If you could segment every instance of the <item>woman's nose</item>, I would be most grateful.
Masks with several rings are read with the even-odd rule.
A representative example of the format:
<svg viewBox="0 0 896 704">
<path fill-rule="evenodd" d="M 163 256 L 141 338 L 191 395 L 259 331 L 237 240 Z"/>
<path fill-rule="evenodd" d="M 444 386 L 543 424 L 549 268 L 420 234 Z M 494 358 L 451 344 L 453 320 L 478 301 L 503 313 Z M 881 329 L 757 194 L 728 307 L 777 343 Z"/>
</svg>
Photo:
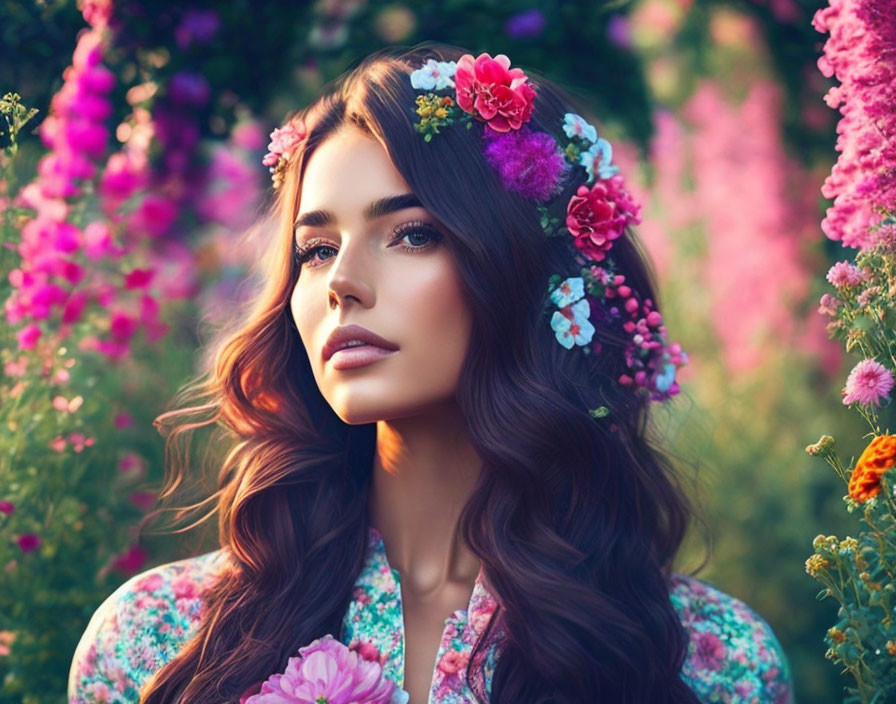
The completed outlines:
<svg viewBox="0 0 896 704">
<path fill-rule="evenodd" d="M 375 300 L 375 288 L 372 279 L 374 267 L 369 260 L 369 256 L 361 247 L 361 242 L 343 244 L 336 256 L 331 267 L 328 283 L 328 302 L 330 308 L 343 307 L 351 300 L 365 308 L 373 307 Z"/>
</svg>

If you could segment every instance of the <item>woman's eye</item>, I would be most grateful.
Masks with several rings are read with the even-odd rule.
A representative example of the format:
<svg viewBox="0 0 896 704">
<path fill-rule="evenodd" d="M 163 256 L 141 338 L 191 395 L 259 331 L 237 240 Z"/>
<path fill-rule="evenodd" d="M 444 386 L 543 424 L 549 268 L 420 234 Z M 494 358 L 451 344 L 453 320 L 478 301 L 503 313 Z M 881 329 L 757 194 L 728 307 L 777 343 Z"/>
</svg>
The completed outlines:
<svg viewBox="0 0 896 704">
<path fill-rule="evenodd" d="M 433 226 L 420 223 L 398 228 L 395 239 L 410 248 L 421 248 L 441 239 L 441 234 Z"/>
<path fill-rule="evenodd" d="M 318 245 L 302 250 L 296 248 L 296 258 L 299 265 L 307 264 L 312 267 L 321 262 L 329 258 L 328 252 L 332 252 L 329 256 L 335 256 L 336 248 L 329 245 Z"/>
</svg>

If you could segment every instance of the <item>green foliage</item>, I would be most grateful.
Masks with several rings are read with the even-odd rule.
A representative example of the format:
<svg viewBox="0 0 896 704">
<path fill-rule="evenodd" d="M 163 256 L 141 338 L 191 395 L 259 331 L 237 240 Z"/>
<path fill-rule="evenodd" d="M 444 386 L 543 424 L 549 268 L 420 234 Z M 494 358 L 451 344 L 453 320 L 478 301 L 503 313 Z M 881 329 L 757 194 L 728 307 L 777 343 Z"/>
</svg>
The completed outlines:
<svg viewBox="0 0 896 704">
<path fill-rule="evenodd" d="M 888 701 L 896 692 L 893 662 L 896 657 L 896 626 L 893 616 L 896 599 L 896 502 L 892 496 L 896 484 L 896 474 L 886 471 L 881 477 L 879 493 L 860 504 L 848 495 L 844 497 L 849 513 L 861 508 L 861 519 L 866 527 L 854 538 L 848 537 L 840 540 L 833 535 L 818 535 L 813 542 L 815 552 L 806 560 L 806 571 L 826 587 L 816 597 L 822 599 L 832 597 L 840 604 L 837 623 L 826 632 L 825 642 L 829 647 L 825 657 L 843 666 L 855 680 L 855 687 L 850 687 L 845 704 L 877 704 Z M 829 448 L 826 459 L 836 465 L 838 461 Z"/>
</svg>

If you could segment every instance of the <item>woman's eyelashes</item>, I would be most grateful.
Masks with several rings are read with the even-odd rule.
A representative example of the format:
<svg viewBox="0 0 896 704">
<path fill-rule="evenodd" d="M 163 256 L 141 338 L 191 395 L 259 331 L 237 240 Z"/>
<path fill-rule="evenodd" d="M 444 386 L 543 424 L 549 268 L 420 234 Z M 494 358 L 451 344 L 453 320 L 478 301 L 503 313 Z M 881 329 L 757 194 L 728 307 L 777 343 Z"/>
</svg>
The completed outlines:
<svg viewBox="0 0 896 704">
<path fill-rule="evenodd" d="M 402 250 L 414 253 L 429 249 L 442 239 L 442 233 L 431 224 L 420 221 L 415 221 L 401 224 L 394 229 L 391 235 L 388 247 L 398 247 Z M 333 245 L 331 241 L 320 238 L 314 238 L 303 244 L 296 243 L 294 251 L 295 258 L 298 265 L 313 268 L 325 262 L 337 253 L 337 247 Z"/>
</svg>

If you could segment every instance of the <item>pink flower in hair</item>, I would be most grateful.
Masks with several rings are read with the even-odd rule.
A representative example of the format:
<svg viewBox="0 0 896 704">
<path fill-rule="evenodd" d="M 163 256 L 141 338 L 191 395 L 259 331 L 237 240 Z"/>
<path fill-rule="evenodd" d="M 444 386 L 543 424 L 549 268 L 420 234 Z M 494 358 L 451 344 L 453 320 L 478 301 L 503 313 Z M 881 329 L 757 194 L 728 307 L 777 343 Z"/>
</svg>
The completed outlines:
<svg viewBox="0 0 896 704">
<path fill-rule="evenodd" d="M 274 130 L 270 135 L 271 141 L 268 146 L 268 152 L 263 159 L 263 164 L 270 167 L 277 165 L 280 158 L 284 156 L 289 159 L 293 151 L 307 136 L 307 131 L 301 122 L 292 120 L 282 127 Z"/>
<path fill-rule="evenodd" d="M 506 132 L 520 129 L 531 117 L 533 102 L 536 94 L 524 72 L 518 68 L 510 69 L 510 59 L 502 53 L 492 57 L 484 52 L 474 59 L 471 54 L 466 54 L 458 60 L 454 77 L 457 103 L 462 110 L 486 121 L 495 132 Z"/>
</svg>

